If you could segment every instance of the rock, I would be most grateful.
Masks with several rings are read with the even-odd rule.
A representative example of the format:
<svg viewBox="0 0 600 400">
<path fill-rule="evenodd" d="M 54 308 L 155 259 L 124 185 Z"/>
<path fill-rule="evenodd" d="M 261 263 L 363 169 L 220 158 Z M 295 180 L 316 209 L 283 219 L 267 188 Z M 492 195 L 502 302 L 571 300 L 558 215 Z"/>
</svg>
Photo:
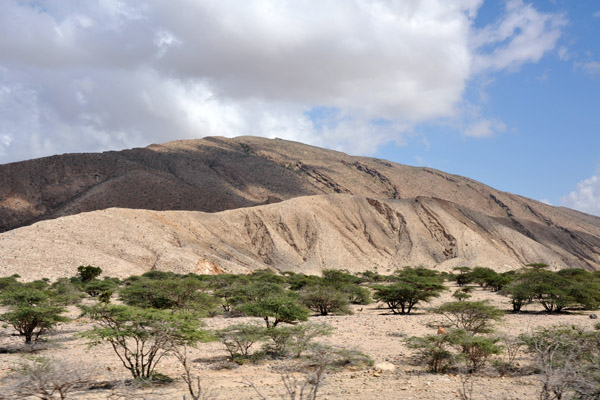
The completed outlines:
<svg viewBox="0 0 600 400">
<path fill-rule="evenodd" d="M 598 319 L 598 315 L 596 314 L 590 314 L 589 317 L 591 319 Z"/>
<path fill-rule="evenodd" d="M 380 371 L 393 371 L 396 369 L 395 365 L 389 362 L 384 362 L 381 362 L 374 365 L 374 369 Z"/>
</svg>

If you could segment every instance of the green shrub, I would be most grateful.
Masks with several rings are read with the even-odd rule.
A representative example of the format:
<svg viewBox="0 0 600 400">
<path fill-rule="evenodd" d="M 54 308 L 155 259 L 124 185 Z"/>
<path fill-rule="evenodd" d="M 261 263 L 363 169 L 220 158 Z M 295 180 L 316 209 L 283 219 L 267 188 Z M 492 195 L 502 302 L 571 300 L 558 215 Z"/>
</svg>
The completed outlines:
<svg viewBox="0 0 600 400">
<path fill-rule="evenodd" d="M 384 302 L 391 311 L 395 314 L 410 314 L 414 306 L 420 302 L 427 301 L 435 297 L 439 297 L 440 293 L 447 289 L 442 283 L 442 278 L 434 271 L 428 272 L 424 269 L 415 269 L 407 268 L 400 272 L 395 277 L 395 282 L 389 285 L 378 285 L 374 286 L 375 293 L 374 298 L 379 301 Z"/>
<path fill-rule="evenodd" d="M 247 358 L 250 356 L 250 349 L 255 343 L 265 341 L 267 337 L 266 333 L 267 329 L 266 327 L 253 324 L 236 324 L 220 330 L 215 333 L 225 347 L 230 356 L 231 361 Z"/>
<path fill-rule="evenodd" d="M 267 328 L 276 327 L 280 322 L 292 324 L 298 321 L 307 321 L 309 312 L 295 297 L 287 293 L 280 295 L 273 295 L 261 298 L 238 306 L 236 309 L 249 316 L 259 317 L 264 318 Z"/>
<path fill-rule="evenodd" d="M 240 282 L 234 281 L 230 284 L 219 288 L 214 291 L 214 294 L 223 300 L 223 304 L 226 311 L 228 312 L 235 308 L 264 299 L 268 297 L 287 296 L 288 292 L 282 285 L 275 283 L 258 281 L 254 282 Z"/>
<path fill-rule="evenodd" d="M 83 282 L 88 282 L 102 274 L 102 270 L 100 267 L 96 267 L 89 265 L 86 266 L 82 265 L 77 268 L 78 274 L 78 278 Z"/>
<path fill-rule="evenodd" d="M 305 287 L 300 294 L 300 298 L 303 304 L 311 310 L 324 316 L 330 313 L 345 314 L 350 314 L 352 313 L 349 308 L 349 302 L 346 295 L 338 289 L 322 285 Z"/>
<path fill-rule="evenodd" d="M 265 334 L 271 340 L 262 348 L 265 352 L 278 357 L 284 357 L 290 355 L 298 357 L 313 345 L 313 340 L 318 337 L 327 336 L 332 335 L 333 329 L 331 326 L 324 324 L 305 323 L 296 325 L 279 327 L 266 330 Z"/>
<path fill-rule="evenodd" d="M 463 287 L 458 289 L 452 294 L 452 298 L 453 297 L 459 301 L 464 301 L 472 297 L 470 293 L 472 289 L 471 287 Z"/>
<path fill-rule="evenodd" d="M 498 345 L 499 339 L 485 336 L 471 334 L 463 329 L 456 329 L 449 332 L 447 339 L 448 343 L 459 348 L 461 354 L 466 361 L 469 373 L 477 372 L 484 366 L 491 355 L 500 354 L 502 351 L 502 346 Z"/>
<path fill-rule="evenodd" d="M 423 337 L 410 337 L 405 340 L 407 347 L 417 351 L 417 355 L 418 361 L 427 365 L 432 372 L 443 372 L 452 367 L 456 361 L 456 356 L 452 351 L 446 335 L 427 335 Z"/>
<path fill-rule="evenodd" d="M 278 274 L 271 270 L 266 269 L 257 270 L 252 272 L 248 277 L 250 281 L 257 282 L 262 282 L 275 284 L 282 285 L 286 282 L 286 277 Z"/>
<path fill-rule="evenodd" d="M 66 278 L 60 278 L 51 285 L 51 289 L 54 291 L 56 300 L 59 304 L 64 305 L 71 305 L 78 304 L 82 299 L 87 296 L 80 290 L 79 286 L 75 284 L 70 280 Z"/>
<path fill-rule="evenodd" d="M 162 279 L 153 279 L 145 277 L 131 282 L 119 291 L 119 297 L 125 304 L 137 307 L 163 309 L 196 310 L 195 311 L 210 313 L 218 307 L 218 300 L 212 296 L 203 291 L 207 289 L 205 283 L 193 277 L 165 277 Z"/>
<path fill-rule="evenodd" d="M 83 284 L 83 291 L 91 297 L 97 297 L 101 294 L 105 292 L 112 291 L 116 290 L 118 286 L 112 281 L 108 280 L 101 280 L 93 279 Z"/>
<path fill-rule="evenodd" d="M 444 325 L 457 329 L 462 329 L 472 335 L 484 333 L 488 333 L 492 331 L 492 323 L 501 319 L 505 315 L 503 311 L 482 301 L 457 301 L 443 304 L 431 311 L 442 315 L 445 319 L 445 323 L 440 324 Z"/>
</svg>

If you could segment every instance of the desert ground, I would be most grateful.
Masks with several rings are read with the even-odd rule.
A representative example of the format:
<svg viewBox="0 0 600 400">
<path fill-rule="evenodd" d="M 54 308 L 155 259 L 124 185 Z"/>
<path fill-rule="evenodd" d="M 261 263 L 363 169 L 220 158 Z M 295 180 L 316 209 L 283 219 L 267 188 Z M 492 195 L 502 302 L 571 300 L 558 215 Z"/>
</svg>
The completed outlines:
<svg viewBox="0 0 600 400">
<path fill-rule="evenodd" d="M 313 316 L 310 321 L 330 324 L 335 330 L 333 335 L 322 340 L 327 343 L 356 349 L 369 355 L 374 360 L 374 366 L 362 369 L 352 368 L 329 374 L 320 389 L 319 399 L 433 399 L 460 399 L 461 377 L 453 373 L 437 374 L 429 373 L 424 366 L 418 365 L 413 360 L 414 353 L 404 345 L 403 338 L 436 332 L 428 325 L 441 317 L 427 310 L 446 301 L 452 301 L 451 294 L 455 287 L 450 290 L 430 303 L 419 304 L 413 315 L 394 315 L 375 304 L 353 307 L 354 314 L 342 316 Z M 109 344 L 101 344 L 91 348 L 75 334 L 90 328 L 90 322 L 78 316 L 78 309 L 74 307 L 70 310 L 71 322 L 61 325 L 30 353 L 23 352 L 22 338 L 13 335 L 12 329 L 0 326 L 0 379 L 13 371 L 26 356 L 41 356 L 71 362 L 90 375 L 94 381 L 113 383 L 130 379 L 129 373 L 120 363 Z M 277 368 L 284 360 L 268 360 L 236 366 L 226 362 L 227 354 L 221 342 L 210 342 L 188 349 L 189 359 L 193 360 L 193 372 L 200 376 L 207 398 L 218 399 L 261 399 L 251 384 L 269 399 L 283 398 L 284 390 Z M 68 398 L 84 399 L 182 399 L 186 392 L 186 387 L 180 376 L 182 369 L 174 357 L 166 357 L 158 366 L 157 371 L 175 378 L 175 383 L 148 388 L 102 387 L 77 392 Z M 536 375 L 512 376 L 501 377 L 490 368 L 483 373 L 472 378 L 474 399 L 501 400 L 536 399 L 540 385 Z M 497 333 L 515 336 L 541 326 L 560 324 L 577 325 L 591 330 L 597 320 L 589 319 L 589 312 L 577 312 L 549 315 L 529 306 L 526 311 L 518 314 L 507 313 L 502 322 L 496 325 Z M 507 298 L 478 288 L 470 300 L 486 300 L 508 311 L 511 307 Z M 259 320 L 255 318 L 231 318 L 219 316 L 204 319 L 208 329 L 219 329 L 231 324 Z M 516 362 L 525 367 L 529 362 L 528 356 L 522 352 Z"/>
</svg>

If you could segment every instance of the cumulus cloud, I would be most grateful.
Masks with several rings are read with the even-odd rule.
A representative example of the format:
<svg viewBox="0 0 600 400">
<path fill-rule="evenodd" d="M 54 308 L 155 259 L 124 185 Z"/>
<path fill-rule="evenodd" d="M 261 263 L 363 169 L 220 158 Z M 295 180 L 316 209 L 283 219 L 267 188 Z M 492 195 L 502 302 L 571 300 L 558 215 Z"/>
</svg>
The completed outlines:
<svg viewBox="0 0 600 400">
<path fill-rule="evenodd" d="M 568 195 L 561 198 L 561 203 L 565 206 L 572 208 L 591 214 L 600 216 L 600 175 L 597 174 L 578 183 L 575 190 L 569 193 Z"/>
<path fill-rule="evenodd" d="M 8 0 L 0 4 L 0 163 L 64 152 L 91 151 L 146 145 L 153 142 L 217 135 L 229 136 L 250 135 L 286 138 L 363 154 L 373 153 L 380 146 L 391 141 L 402 141 L 402 135 L 417 123 L 456 115 L 467 83 L 476 73 L 514 67 L 526 62 L 533 62 L 553 48 L 560 33 L 563 17 L 540 13 L 522 2 L 510 1 L 502 20 L 476 33 L 472 25 L 482 0 L 445 1 L 441 0 L 390 1 L 385 0 L 279 1 L 260 0 L 180 1 L 176 4 L 157 0 L 82 0 L 77 2 Z M 491 120 L 472 127 L 472 136 L 484 136 L 500 130 Z M 311 110 L 320 107 L 333 110 L 324 124 L 315 120 Z"/>
</svg>

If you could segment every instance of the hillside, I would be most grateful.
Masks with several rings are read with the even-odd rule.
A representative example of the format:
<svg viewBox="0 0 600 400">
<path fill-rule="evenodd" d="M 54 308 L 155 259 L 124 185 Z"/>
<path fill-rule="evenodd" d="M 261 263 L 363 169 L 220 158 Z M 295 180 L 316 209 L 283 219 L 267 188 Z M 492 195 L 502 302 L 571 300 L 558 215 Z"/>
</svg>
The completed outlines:
<svg viewBox="0 0 600 400">
<path fill-rule="evenodd" d="M 599 227 L 600 218 L 566 212 L 514 195 L 498 191 L 470 179 L 427 168 L 412 167 L 372 158 L 358 157 L 289 141 L 251 137 L 225 138 L 210 137 L 198 140 L 180 141 L 116 152 L 62 155 L 0 165 L 0 231 L 5 231 L 40 220 L 113 207 L 159 210 L 190 210 L 212 212 L 271 203 L 300 196 L 337 193 L 392 199 L 406 199 L 420 196 L 444 199 L 488 215 L 518 220 L 527 219 L 550 225 L 554 223 L 562 225 L 568 221 L 577 220 Z"/>
<path fill-rule="evenodd" d="M 96 264 L 116 275 L 138 273 L 154 268 L 195 272 L 242 271 L 265 267 L 318 272 L 321 268 L 344 268 L 359 270 L 421 264 L 429 266 L 484 265 L 500 269 L 518 268 L 525 263 L 543 261 L 558 267 L 569 266 L 600 270 L 600 218 L 539 202 L 494 189 L 470 179 L 427 168 L 411 167 L 371 158 L 355 157 L 294 142 L 251 137 L 229 139 L 211 137 L 199 140 L 174 142 L 145 148 L 95 154 L 71 154 L 0 165 L 0 229 L 0 274 L 29 271 L 34 275 L 69 270 L 82 263 Z"/>
<path fill-rule="evenodd" d="M 569 236 L 560 228 L 527 222 L 526 230 L 536 236 L 535 240 L 516 229 L 511 219 L 488 216 L 444 200 L 428 198 L 404 200 L 381 200 L 349 195 L 322 195 L 294 199 L 274 204 L 214 213 L 179 211 L 156 212 L 143 210 L 109 209 L 60 218 L 13 230 L 0 235 L 0 276 L 18 273 L 28 279 L 69 276 L 80 263 L 101 266 L 107 274 L 122 277 L 155 269 L 198 273 L 245 272 L 262 268 L 318 273 L 322 268 L 345 268 L 355 272 L 376 269 L 384 273 L 405 265 L 423 265 L 447 270 L 460 265 L 486 265 L 498 270 L 519 268 L 526 263 L 537 261 L 549 263 L 554 267 L 576 266 L 600 269 L 600 258 L 596 252 L 600 245 L 600 238 L 588 235 L 589 247 L 585 248 L 577 239 L 577 235 Z"/>
</svg>

